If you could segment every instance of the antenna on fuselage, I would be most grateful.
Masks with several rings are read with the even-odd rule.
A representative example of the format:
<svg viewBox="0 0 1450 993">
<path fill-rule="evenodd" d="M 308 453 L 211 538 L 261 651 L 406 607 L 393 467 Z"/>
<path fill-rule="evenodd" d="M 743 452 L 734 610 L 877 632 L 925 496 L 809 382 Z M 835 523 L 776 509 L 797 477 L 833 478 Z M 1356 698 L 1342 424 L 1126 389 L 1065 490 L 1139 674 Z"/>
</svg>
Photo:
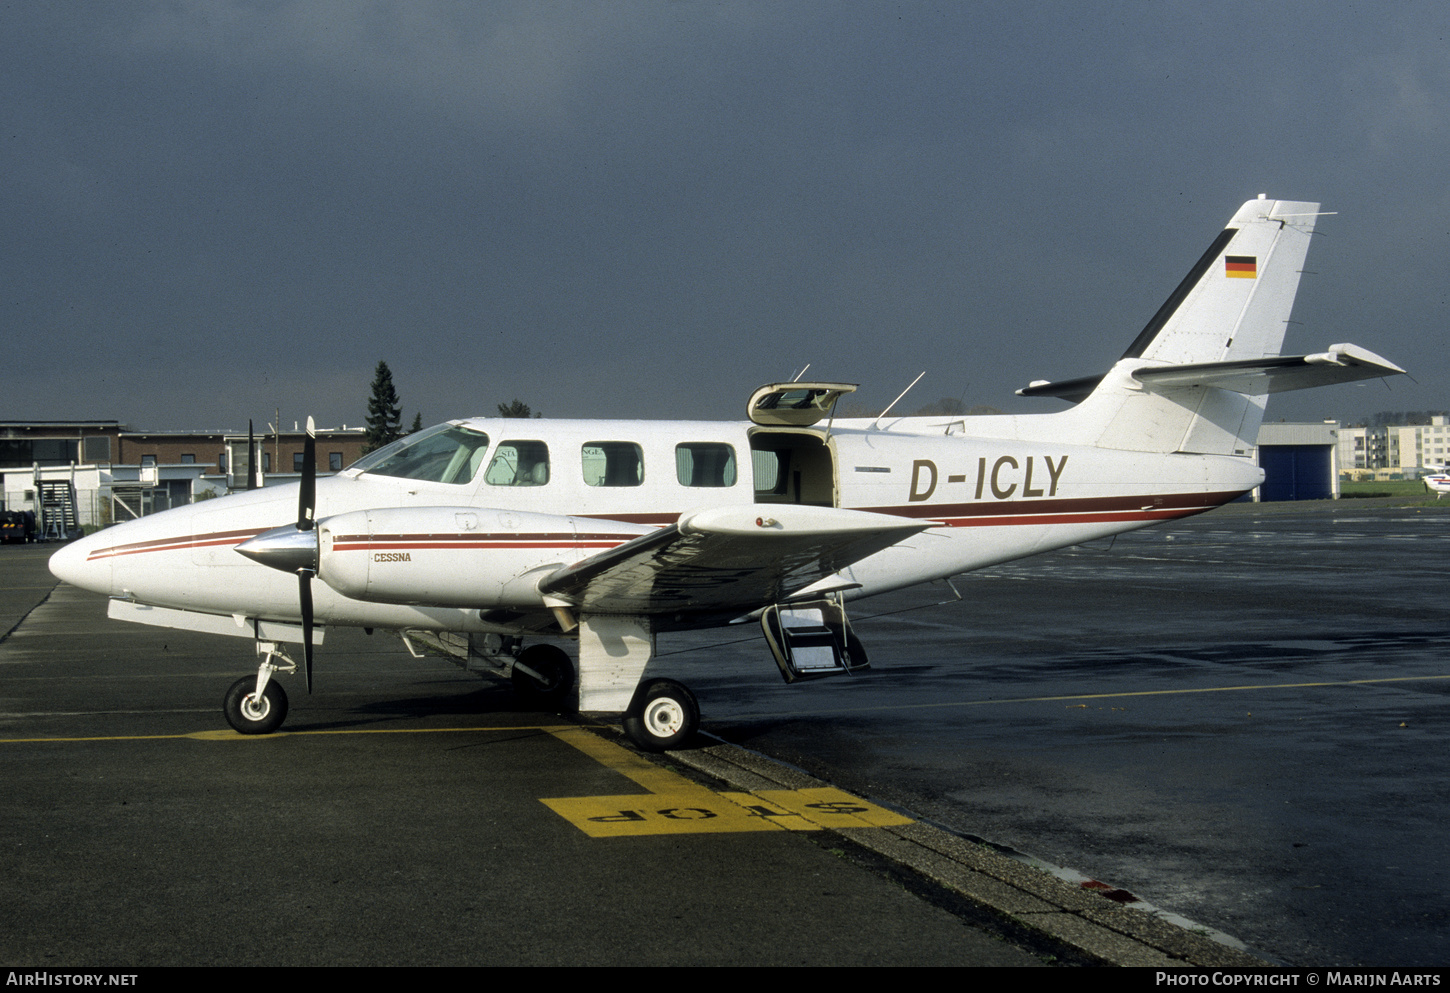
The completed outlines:
<svg viewBox="0 0 1450 993">
<path fill-rule="evenodd" d="M 811 363 L 808 363 L 791 377 L 790 382 L 798 382 L 805 373 L 810 367 Z"/>
<path fill-rule="evenodd" d="M 896 398 L 878 415 L 873 423 L 873 427 L 879 427 L 879 420 L 886 415 L 894 405 L 902 399 L 916 384 L 926 374 L 924 369 L 908 386 L 900 395 Z"/>
</svg>

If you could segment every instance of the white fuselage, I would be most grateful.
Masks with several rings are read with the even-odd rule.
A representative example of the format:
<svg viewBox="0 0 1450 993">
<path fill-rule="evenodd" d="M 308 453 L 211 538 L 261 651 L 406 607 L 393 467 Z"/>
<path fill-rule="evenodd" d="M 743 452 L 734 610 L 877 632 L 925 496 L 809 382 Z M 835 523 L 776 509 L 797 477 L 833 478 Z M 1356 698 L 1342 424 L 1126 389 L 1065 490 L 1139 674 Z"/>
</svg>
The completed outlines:
<svg viewBox="0 0 1450 993">
<path fill-rule="evenodd" d="M 323 548 L 314 605 L 319 624 L 507 633 L 509 626 L 480 612 L 542 608 L 538 582 L 557 570 L 664 525 L 697 508 L 750 504 L 808 503 L 907 517 L 936 524 L 814 585 L 818 589 L 844 589 L 848 598 L 864 597 L 1212 509 L 1259 485 L 1262 472 L 1244 457 L 1146 453 L 1050 442 L 1051 430 L 1021 431 L 1022 417 L 838 421 L 829 428 L 762 428 L 748 423 L 481 419 L 452 422 L 488 439 L 470 470 L 449 482 L 351 469 L 316 482 L 316 513 Z M 240 541 L 297 520 L 298 489 L 292 485 L 242 493 L 177 509 L 103 530 L 57 552 L 51 568 L 71 584 L 156 607 L 290 622 L 298 617 L 297 579 L 235 553 Z M 605 445 L 634 452 L 630 478 L 604 481 L 590 464 Z M 526 481 L 499 473 L 503 452 L 547 451 L 547 467 Z M 731 464 L 692 477 L 689 462 L 727 451 Z"/>
</svg>

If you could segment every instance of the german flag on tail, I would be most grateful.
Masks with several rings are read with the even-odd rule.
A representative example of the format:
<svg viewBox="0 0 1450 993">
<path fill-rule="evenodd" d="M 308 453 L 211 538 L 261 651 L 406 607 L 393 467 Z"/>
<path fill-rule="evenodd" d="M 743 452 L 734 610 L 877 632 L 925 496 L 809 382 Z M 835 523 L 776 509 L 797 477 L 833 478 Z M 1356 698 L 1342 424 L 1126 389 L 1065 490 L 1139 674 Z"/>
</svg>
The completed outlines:
<svg viewBox="0 0 1450 993">
<path fill-rule="evenodd" d="M 1256 256 L 1225 255 L 1225 276 L 1231 278 L 1243 278 L 1252 279 L 1256 278 L 1257 271 Z"/>
</svg>

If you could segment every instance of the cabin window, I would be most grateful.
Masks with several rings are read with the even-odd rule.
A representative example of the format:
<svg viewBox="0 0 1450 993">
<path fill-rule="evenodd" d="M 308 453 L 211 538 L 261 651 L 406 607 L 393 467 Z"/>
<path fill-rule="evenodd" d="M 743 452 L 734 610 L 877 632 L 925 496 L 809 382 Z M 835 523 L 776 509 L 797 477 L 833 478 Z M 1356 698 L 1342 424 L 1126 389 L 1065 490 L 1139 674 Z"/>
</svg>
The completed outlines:
<svg viewBox="0 0 1450 993">
<path fill-rule="evenodd" d="M 638 444 L 626 442 L 588 442 L 583 445 L 581 454 L 583 477 L 587 485 L 607 487 L 630 487 L 642 485 L 643 480 L 643 462 L 642 449 Z"/>
<path fill-rule="evenodd" d="M 489 440 L 484 432 L 457 425 L 443 424 L 406 437 L 381 448 L 355 463 L 352 468 L 362 472 L 412 479 L 463 485 L 473 480 L 487 452 Z"/>
<path fill-rule="evenodd" d="M 677 478 L 681 485 L 692 487 L 730 487 L 736 483 L 736 460 L 733 446 L 722 443 L 684 443 L 676 446 Z"/>
<path fill-rule="evenodd" d="M 547 484 L 549 480 L 549 458 L 547 446 L 543 441 L 508 441 L 500 443 L 485 475 L 485 480 L 489 485 L 504 486 L 537 486 Z"/>
</svg>

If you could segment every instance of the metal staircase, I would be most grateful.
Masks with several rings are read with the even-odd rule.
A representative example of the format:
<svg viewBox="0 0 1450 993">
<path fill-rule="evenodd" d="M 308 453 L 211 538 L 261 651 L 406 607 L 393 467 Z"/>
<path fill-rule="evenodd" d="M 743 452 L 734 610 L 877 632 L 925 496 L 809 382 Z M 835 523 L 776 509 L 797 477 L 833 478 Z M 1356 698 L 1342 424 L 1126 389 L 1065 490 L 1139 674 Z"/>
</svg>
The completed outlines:
<svg viewBox="0 0 1450 993">
<path fill-rule="evenodd" d="M 40 512 L 38 524 L 42 540 L 66 540 L 79 532 L 76 494 L 73 480 L 51 480 L 37 479 L 40 499 Z"/>
</svg>

